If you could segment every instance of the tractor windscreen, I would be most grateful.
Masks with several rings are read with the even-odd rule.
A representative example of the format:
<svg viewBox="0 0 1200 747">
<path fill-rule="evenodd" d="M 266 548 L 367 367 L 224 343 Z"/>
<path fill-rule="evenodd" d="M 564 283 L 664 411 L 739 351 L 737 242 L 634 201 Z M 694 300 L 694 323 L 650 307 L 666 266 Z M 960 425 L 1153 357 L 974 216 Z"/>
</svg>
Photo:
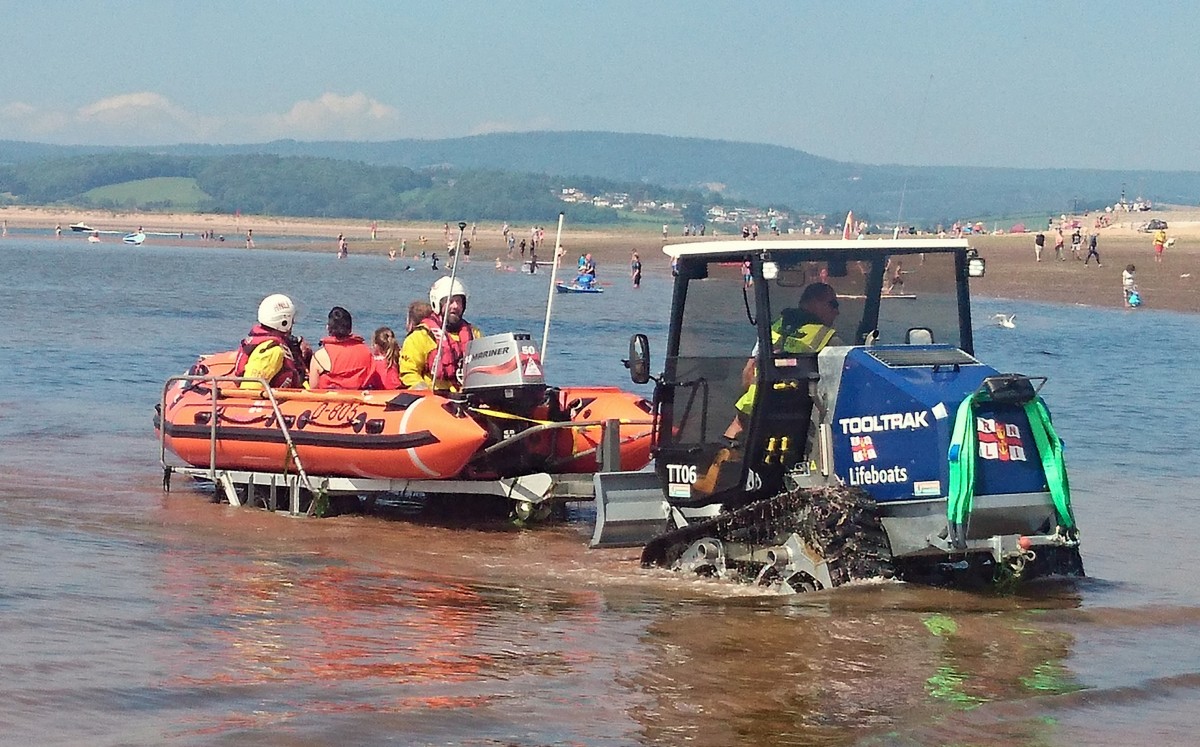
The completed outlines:
<svg viewBox="0 0 1200 747">
<path fill-rule="evenodd" d="M 689 280 L 680 326 L 678 354 L 667 361 L 667 375 L 677 386 L 672 403 L 665 414 L 671 422 L 675 441 L 687 443 L 711 443 L 717 441 L 726 428 L 735 411 L 734 404 L 746 391 L 742 373 L 756 345 L 757 331 L 751 320 L 757 315 L 754 284 L 746 282 L 743 263 L 710 264 L 703 276 Z"/>
<path fill-rule="evenodd" d="M 879 332 L 878 344 L 933 343 L 964 347 L 960 323 L 959 289 L 956 280 L 955 255 L 951 253 L 893 255 L 886 265 L 876 327 Z"/>
<path fill-rule="evenodd" d="M 806 301 L 824 285 L 836 293 L 837 313 L 831 324 L 837 335 L 829 344 L 861 345 L 874 333 L 876 344 L 942 344 L 961 345 L 958 292 L 954 254 L 931 252 L 852 261 L 808 260 L 781 263 L 777 277 L 770 282 L 770 308 L 774 318 L 802 314 L 807 321 L 811 311 L 822 312 L 820 297 Z"/>
</svg>

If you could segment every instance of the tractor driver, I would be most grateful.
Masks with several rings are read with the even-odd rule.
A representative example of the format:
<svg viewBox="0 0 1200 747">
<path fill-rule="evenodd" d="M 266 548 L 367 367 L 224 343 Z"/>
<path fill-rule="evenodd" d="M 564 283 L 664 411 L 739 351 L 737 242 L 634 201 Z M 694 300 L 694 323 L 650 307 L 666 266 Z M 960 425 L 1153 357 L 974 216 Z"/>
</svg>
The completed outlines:
<svg viewBox="0 0 1200 747">
<path fill-rule="evenodd" d="M 774 352 L 794 355 L 815 354 L 828 345 L 843 345 L 833 326 L 840 312 L 837 295 L 833 287 L 823 282 L 815 282 L 805 287 L 796 309 L 783 309 L 779 318 L 771 326 L 771 336 Z M 742 372 L 742 382 L 747 391 L 734 404 L 737 412 L 733 420 L 724 432 L 723 439 L 731 446 L 744 429 L 756 396 L 757 386 L 755 381 L 758 347 L 757 343 Z"/>
</svg>

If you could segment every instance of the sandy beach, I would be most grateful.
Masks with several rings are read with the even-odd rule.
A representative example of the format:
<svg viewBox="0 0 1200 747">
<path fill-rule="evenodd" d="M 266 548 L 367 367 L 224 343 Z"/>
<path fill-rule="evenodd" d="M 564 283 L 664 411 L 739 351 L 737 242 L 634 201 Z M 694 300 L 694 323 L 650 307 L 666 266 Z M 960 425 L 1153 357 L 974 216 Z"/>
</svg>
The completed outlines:
<svg viewBox="0 0 1200 747">
<path fill-rule="evenodd" d="M 1055 232 L 1046 230 L 1046 247 L 1040 264 L 1034 260 L 1033 233 L 971 236 L 972 243 L 988 261 L 987 276 L 972 283 L 973 292 L 982 296 L 1110 307 L 1122 307 L 1121 271 L 1132 263 L 1146 307 L 1200 314 L 1200 209 L 1177 208 L 1147 212 L 1112 214 L 1113 224 L 1095 230 L 1096 214 L 1076 216 L 1085 232 L 1096 231 L 1102 266 L 1086 265 L 1070 257 L 1070 230 L 1066 231 L 1066 262 L 1054 259 Z M 146 243 L 201 244 L 198 234 L 208 231 L 225 238 L 226 245 L 243 247 L 248 229 L 257 240 L 269 239 L 272 248 L 336 251 L 336 236 L 345 234 L 352 254 L 386 254 L 406 243 L 409 257 L 423 249 L 445 255 L 444 225 L 379 221 L 373 239 L 371 222 L 364 220 L 187 214 L 122 213 L 51 208 L 5 207 L 0 214 L 10 230 L 44 230 L 52 236 L 57 225 L 70 237 L 69 224 L 80 222 L 100 230 L 182 232 L 185 238 L 153 237 Z M 639 251 L 646 273 L 669 271 L 659 229 L 598 229 L 571 225 L 568 216 L 560 242 L 569 257 L 592 252 L 603 278 L 627 278 L 631 251 Z M 507 260 L 501 223 L 476 224 L 471 256 L 478 261 Z M 1153 217 L 1169 222 L 1168 236 L 1176 240 L 1160 263 L 1155 263 L 1150 234 L 1137 229 Z M 543 225 L 549 246 L 555 241 L 556 222 Z M 513 225 L 518 240 L 529 237 L 530 225 Z M 680 227 L 672 226 L 671 243 L 684 241 Z M 707 239 L 732 237 L 711 232 Z M 451 224 L 451 236 L 457 238 L 457 225 Z"/>
</svg>

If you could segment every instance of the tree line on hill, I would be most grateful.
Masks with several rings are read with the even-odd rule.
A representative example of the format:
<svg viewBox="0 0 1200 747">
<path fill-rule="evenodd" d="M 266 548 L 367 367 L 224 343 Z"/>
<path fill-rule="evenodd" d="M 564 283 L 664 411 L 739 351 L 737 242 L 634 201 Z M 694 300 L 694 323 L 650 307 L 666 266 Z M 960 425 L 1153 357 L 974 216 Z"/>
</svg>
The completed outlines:
<svg viewBox="0 0 1200 747">
<path fill-rule="evenodd" d="M 1103 208 L 1122 197 L 1143 197 L 1156 203 L 1195 204 L 1200 198 L 1200 171 L 1125 171 L 1065 168 L 927 167 L 846 163 L 779 146 L 705 139 L 608 132 L 497 133 L 460 138 L 371 142 L 280 140 L 266 143 L 231 145 L 182 144 L 138 149 L 0 141 L 0 200 L 34 201 L 22 184 L 50 186 L 20 168 L 33 161 L 54 171 L 87 170 L 84 164 L 69 165 L 76 158 L 126 155 L 135 152 L 170 160 L 173 175 L 192 175 L 212 200 L 213 209 L 248 211 L 250 202 L 321 214 L 352 211 L 357 218 L 371 214 L 438 220 L 475 211 L 499 219 L 545 221 L 563 207 L 555 198 L 556 187 L 573 186 L 593 194 L 614 191 L 686 204 L 778 206 L 793 214 L 839 217 L 849 209 L 874 216 L 878 223 L 900 222 L 926 227 L 963 220 L 982 221 Z M 219 182 L 218 173 L 237 174 L 238 163 L 264 167 L 268 194 Z M 610 210 L 574 205 L 568 208 L 573 220 L 610 222 L 618 220 Z M 397 194 L 367 196 L 382 184 L 411 177 L 428 183 Z M 322 185 L 325 199 L 303 199 L 309 184 L 277 181 L 306 171 Z M 485 184 L 505 194 L 488 194 L 482 205 L 446 205 L 444 200 L 477 199 Z M 355 169 L 379 169 L 348 192 L 336 186 L 343 177 L 356 184 Z M 86 189 L 65 184 L 52 191 L 58 200 L 73 200 Z M 528 206 L 528 214 L 513 213 L 504 201 Z"/>
<path fill-rule="evenodd" d="M 687 204 L 694 223 L 703 222 L 706 196 L 697 190 L 671 190 L 644 184 L 630 184 L 589 177 L 564 177 L 492 170 L 415 169 L 324 157 L 258 154 L 230 155 L 176 155 L 126 150 L 66 156 L 54 151 L 41 158 L 23 159 L 0 166 L 0 204 L 60 205 L 109 209 L 179 210 L 169 196 L 151 197 L 132 205 L 86 194 L 96 188 L 161 177 L 191 178 L 206 196 L 195 208 L 203 212 L 286 216 L 445 221 L 446 216 L 467 216 L 479 220 L 547 222 L 560 211 L 567 210 L 573 223 L 612 224 L 629 220 L 628 214 L 586 203 L 565 204 L 558 198 L 565 185 L 594 194 L 619 192 L 629 195 L 632 201 L 649 199 Z"/>
</svg>

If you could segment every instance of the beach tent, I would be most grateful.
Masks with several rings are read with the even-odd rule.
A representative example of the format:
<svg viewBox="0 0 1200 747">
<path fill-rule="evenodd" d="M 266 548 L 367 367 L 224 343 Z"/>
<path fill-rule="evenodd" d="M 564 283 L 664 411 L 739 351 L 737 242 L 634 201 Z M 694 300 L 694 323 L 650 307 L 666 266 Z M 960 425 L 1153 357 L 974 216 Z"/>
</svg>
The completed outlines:
<svg viewBox="0 0 1200 747">
<path fill-rule="evenodd" d="M 1009 229 L 1009 233 L 1024 233 L 1028 231 L 1024 223 L 1016 223 Z"/>
</svg>

